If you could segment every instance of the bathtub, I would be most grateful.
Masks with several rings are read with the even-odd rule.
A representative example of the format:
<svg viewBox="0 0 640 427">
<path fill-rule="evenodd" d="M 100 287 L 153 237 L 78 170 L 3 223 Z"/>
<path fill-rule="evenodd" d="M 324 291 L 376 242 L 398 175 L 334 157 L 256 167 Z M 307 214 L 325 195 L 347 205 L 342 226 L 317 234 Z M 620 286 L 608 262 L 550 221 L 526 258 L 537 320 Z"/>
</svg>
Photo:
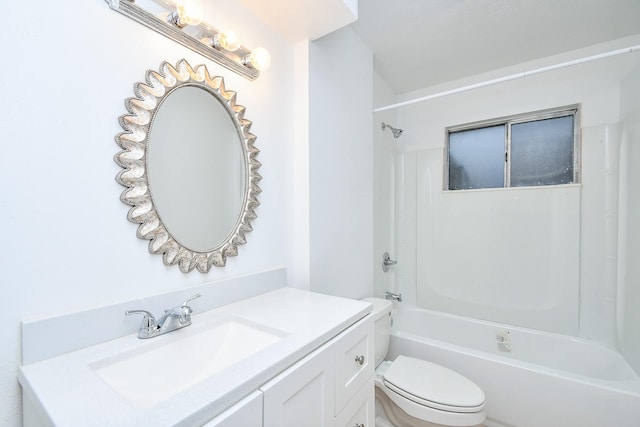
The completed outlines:
<svg viewBox="0 0 640 427">
<path fill-rule="evenodd" d="M 399 354 L 425 359 L 448 367 L 466 376 L 480 386 L 486 394 L 487 419 L 484 424 L 488 427 L 640 427 L 640 378 L 613 347 L 594 341 L 474 319 L 412 307 L 402 307 L 393 309 L 391 339 L 388 359 L 393 360 Z"/>
</svg>

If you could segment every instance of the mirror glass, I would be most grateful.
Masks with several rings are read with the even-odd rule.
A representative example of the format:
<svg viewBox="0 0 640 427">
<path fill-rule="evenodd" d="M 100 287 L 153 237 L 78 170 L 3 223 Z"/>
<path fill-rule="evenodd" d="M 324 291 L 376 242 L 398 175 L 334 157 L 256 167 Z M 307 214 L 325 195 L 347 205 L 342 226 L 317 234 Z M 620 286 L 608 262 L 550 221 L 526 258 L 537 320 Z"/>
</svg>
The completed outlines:
<svg viewBox="0 0 640 427">
<path fill-rule="evenodd" d="M 166 62 L 162 63 L 158 72 L 149 69 L 145 81 L 133 85 L 136 97 L 126 99 L 125 104 L 129 113 L 120 117 L 119 121 L 124 131 L 116 135 L 116 141 L 123 150 L 116 154 L 115 161 L 123 168 L 115 179 L 125 187 L 120 200 L 130 206 L 127 219 L 138 224 L 137 237 L 149 240 L 149 252 L 162 255 L 165 265 L 178 265 L 184 273 L 195 269 L 206 274 L 212 266 L 223 267 L 228 257 L 237 255 L 237 246 L 246 243 L 246 233 L 252 230 L 251 221 L 256 218 L 255 209 L 258 205 L 260 163 L 255 159 L 259 151 L 254 145 L 256 137 L 249 131 L 252 123 L 244 117 L 245 107 L 236 104 L 236 93 L 225 89 L 224 80 L 219 76 L 211 76 L 203 64 L 193 69 L 184 59 L 174 67 Z"/>
<path fill-rule="evenodd" d="M 147 169 L 152 198 L 160 218 L 174 238 L 183 245 L 195 251 L 204 252 L 214 249 L 222 243 L 232 229 L 240 214 L 243 199 L 244 177 L 243 152 L 240 138 L 229 114 L 212 93 L 199 86 L 182 86 L 170 93 L 156 112 L 149 135 Z"/>
</svg>

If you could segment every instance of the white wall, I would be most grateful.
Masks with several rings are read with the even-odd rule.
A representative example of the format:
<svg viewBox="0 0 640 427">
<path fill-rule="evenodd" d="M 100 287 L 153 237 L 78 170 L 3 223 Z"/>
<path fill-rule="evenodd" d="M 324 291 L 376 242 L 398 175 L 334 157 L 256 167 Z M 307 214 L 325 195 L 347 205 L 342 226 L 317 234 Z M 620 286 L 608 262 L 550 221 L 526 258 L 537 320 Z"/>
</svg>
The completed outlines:
<svg viewBox="0 0 640 427">
<path fill-rule="evenodd" d="M 374 295 L 379 297 L 384 295 L 385 291 L 395 291 L 395 267 L 386 272 L 382 271 L 382 255 L 387 251 L 393 259 L 397 258 L 395 239 L 394 199 L 395 189 L 395 173 L 394 156 L 396 141 L 390 130 L 382 130 L 381 123 L 384 122 L 396 128 L 396 110 L 390 110 L 381 114 L 377 114 L 372 124 L 373 134 L 374 176 L 373 180 L 374 190 L 374 267 L 373 271 L 374 281 Z M 374 72 L 374 106 L 392 104 L 395 100 L 395 95 L 391 89 L 378 74 Z"/>
<path fill-rule="evenodd" d="M 399 180 L 405 180 L 398 188 L 405 196 L 396 196 L 397 204 L 396 221 L 403 223 L 395 240 L 408 248 L 399 259 L 399 287 L 411 302 L 432 308 L 538 328 L 566 332 L 614 343 L 616 331 L 616 294 L 615 273 L 606 263 L 616 262 L 612 241 L 617 243 L 617 224 L 606 217 L 617 211 L 617 185 L 605 177 L 616 169 L 614 160 L 619 153 L 621 109 L 621 80 L 637 70 L 638 54 L 630 54 L 534 76 L 404 107 L 397 110 L 397 123 L 406 130 L 398 142 L 398 158 Z M 540 208 L 541 199 L 510 190 L 490 190 L 454 195 L 465 207 L 463 212 L 452 211 L 450 194 L 441 192 L 445 127 L 572 104 L 581 104 L 583 136 L 583 181 L 581 187 L 554 200 L 556 189 L 543 190 L 540 194 L 547 206 L 554 206 L 545 232 L 557 230 L 557 239 L 550 242 L 533 226 L 517 239 L 487 240 L 487 226 L 498 232 L 514 222 L 505 217 L 505 203 L 494 200 L 507 194 L 530 212 Z M 614 42 L 493 72 L 459 81 L 398 96 L 398 102 L 433 93 L 621 47 L 637 44 L 640 36 Z M 548 258 L 545 268 L 530 268 L 520 257 L 522 239 L 527 241 L 526 256 L 534 259 Z M 454 227 L 454 215 L 461 221 L 479 220 L 485 227 Z M 514 280 L 513 275 L 519 271 L 525 280 Z M 436 212 L 427 210 L 428 203 L 438 207 Z M 562 274 L 552 277 L 556 268 L 561 268 Z M 452 260 L 457 247 L 460 257 Z M 572 224 L 571 231 L 561 225 Z"/>
<path fill-rule="evenodd" d="M 310 254 L 311 290 L 353 298 L 370 296 L 373 283 L 373 141 L 372 127 L 373 89 L 372 53 L 352 29 L 347 27 L 315 41 L 309 45 L 310 82 L 309 134 Z"/>
<path fill-rule="evenodd" d="M 621 91 L 621 112 L 623 119 L 621 147 L 620 182 L 619 260 L 618 285 L 618 344 L 623 354 L 637 372 L 640 372 L 640 309 L 640 265 L 637 261 L 640 253 L 640 193 L 636 185 L 640 182 L 640 170 L 638 166 L 640 162 L 640 63 L 638 63 L 622 84 Z"/>
<path fill-rule="evenodd" d="M 216 1 L 216 10 L 207 11 L 219 22 L 235 27 L 246 46 L 264 46 L 272 53 L 272 66 L 253 83 L 215 64 L 110 9 L 104 0 L 91 0 L 62 5 L 54 2 L 15 2 L 4 4 L 4 12 L 11 16 L 0 29 L 4 62 L 0 72 L 0 111 L 3 123 L 0 162 L 0 223 L 3 231 L 0 249 L 0 281 L 4 293 L 0 327 L 0 426 L 20 426 L 20 390 L 15 376 L 19 360 L 19 323 L 21 319 L 108 304 L 286 265 L 292 250 L 291 210 L 293 166 L 293 46 L 231 0 Z M 133 83 L 144 81 L 146 69 L 157 69 L 163 60 L 174 64 L 184 57 L 193 65 L 206 64 L 212 73 L 224 76 L 227 88 L 238 92 L 237 102 L 246 107 L 246 118 L 253 121 L 252 132 L 258 137 L 256 144 L 260 151 L 262 192 L 253 231 L 247 235 L 248 244 L 239 247 L 239 256 L 228 260 L 227 268 L 212 270 L 207 276 L 196 272 L 185 275 L 176 267 L 165 267 L 160 256 L 148 254 L 146 242 L 135 237 L 136 226 L 125 219 L 128 208 L 118 200 L 123 188 L 114 181 L 119 168 L 112 159 L 119 149 L 113 138 L 121 129 L 116 119 L 125 112 L 124 99 L 133 96 Z"/>
<path fill-rule="evenodd" d="M 416 299 L 418 306 L 511 324 L 576 335 L 578 331 L 578 297 L 580 222 L 580 187 L 566 186 L 549 189 L 522 189 L 442 192 L 442 151 L 437 149 L 436 163 L 432 152 L 417 154 L 417 283 Z"/>
<path fill-rule="evenodd" d="M 293 194 L 289 208 L 293 215 L 293 221 L 291 225 L 293 230 L 293 246 L 297 249 L 290 252 L 289 273 L 289 283 L 293 286 L 305 288 L 309 286 L 310 278 L 310 253 L 309 240 L 310 236 L 309 193 L 310 189 L 309 184 L 309 94 L 310 90 L 309 81 L 309 40 L 304 40 L 297 43 L 294 50 L 294 80 L 296 96 L 294 100 L 294 119 L 292 126 L 294 132 L 293 161 L 294 173 L 293 178 L 289 184 Z"/>
</svg>

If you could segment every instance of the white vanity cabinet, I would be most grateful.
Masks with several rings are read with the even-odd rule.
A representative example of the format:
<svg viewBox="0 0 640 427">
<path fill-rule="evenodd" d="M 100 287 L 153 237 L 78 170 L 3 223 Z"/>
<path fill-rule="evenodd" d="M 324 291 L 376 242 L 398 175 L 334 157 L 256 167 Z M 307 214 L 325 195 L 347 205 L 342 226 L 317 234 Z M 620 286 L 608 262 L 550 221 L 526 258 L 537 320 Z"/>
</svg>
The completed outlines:
<svg viewBox="0 0 640 427">
<path fill-rule="evenodd" d="M 368 316 L 337 336 L 261 387 L 263 394 L 263 427 L 310 427 L 351 426 L 373 427 L 374 416 L 373 387 L 374 356 L 373 341 L 373 319 Z"/>
<path fill-rule="evenodd" d="M 74 326 L 122 317 L 125 310 L 141 305 L 140 300 L 109 307 L 108 316 L 96 310 L 37 320 L 23 323 L 23 359 L 18 378 L 23 389 L 24 426 L 106 427 L 124 425 L 167 427 L 203 425 L 207 427 L 273 427 L 346 426 L 373 427 L 373 322 L 370 303 L 284 287 L 205 310 L 197 314 L 190 328 L 142 341 L 133 333 L 120 336 L 113 330 L 78 348 L 61 345 L 51 350 L 51 342 L 65 342 L 66 336 L 87 336 Z M 175 294 L 175 301 L 183 300 L 183 295 Z M 207 289 L 200 289 L 205 302 Z M 139 368 L 155 367 L 147 372 Z"/>
</svg>

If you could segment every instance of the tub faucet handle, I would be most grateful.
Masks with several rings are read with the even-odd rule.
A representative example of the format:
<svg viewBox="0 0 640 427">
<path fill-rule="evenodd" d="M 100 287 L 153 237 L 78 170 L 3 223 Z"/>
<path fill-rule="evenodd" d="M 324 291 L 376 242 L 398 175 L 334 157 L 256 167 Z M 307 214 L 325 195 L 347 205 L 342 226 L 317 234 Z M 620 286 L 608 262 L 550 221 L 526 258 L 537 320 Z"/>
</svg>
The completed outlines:
<svg viewBox="0 0 640 427">
<path fill-rule="evenodd" d="M 391 258 L 388 252 L 384 252 L 383 257 L 382 266 L 383 272 L 388 272 L 391 266 L 397 264 L 397 261 L 392 259 Z"/>
</svg>

